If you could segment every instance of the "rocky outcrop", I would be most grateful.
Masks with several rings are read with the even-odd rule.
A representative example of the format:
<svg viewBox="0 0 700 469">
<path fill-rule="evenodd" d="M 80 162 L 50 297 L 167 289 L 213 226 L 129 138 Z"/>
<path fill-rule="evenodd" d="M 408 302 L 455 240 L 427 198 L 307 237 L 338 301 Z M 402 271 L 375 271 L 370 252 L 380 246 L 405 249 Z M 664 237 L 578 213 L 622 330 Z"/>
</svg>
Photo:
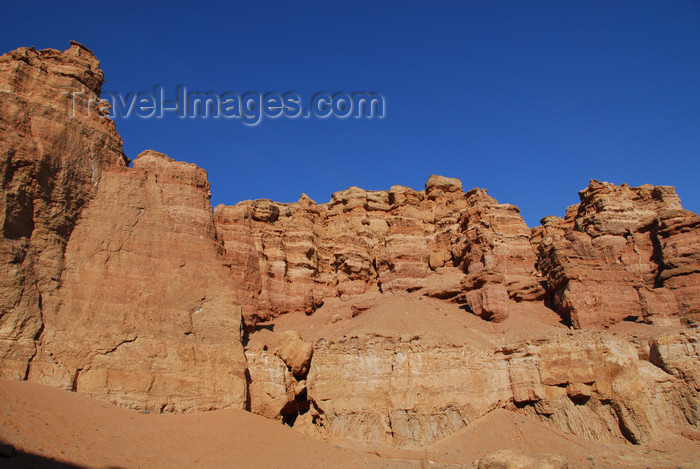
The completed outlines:
<svg viewBox="0 0 700 469">
<path fill-rule="evenodd" d="M 264 199 L 211 209 L 206 171 L 153 151 L 143 152 L 129 168 L 113 123 L 104 117 L 98 98 L 103 77 L 96 58 L 77 42 L 67 51 L 20 49 L 0 57 L 0 173 L 3 192 L 0 204 L 0 376 L 38 381 L 139 409 L 177 412 L 240 407 L 315 434 L 407 448 L 428 446 L 493 411 L 503 408 L 574 435 L 604 442 L 644 444 L 664 432 L 697 436 L 699 421 L 700 217 L 683 209 L 673 187 L 618 186 L 593 180 L 564 218 L 548 217 L 530 231 L 514 205 L 498 203 L 482 189 L 463 190 L 460 180 L 432 175 L 420 191 L 397 185 L 386 191 L 368 191 L 353 187 L 334 194 L 328 203 L 318 204 L 302 194 L 298 202 L 285 204 Z M 63 89 L 81 89 L 76 104 L 90 110 L 68 117 Z"/>
<path fill-rule="evenodd" d="M 635 188 L 594 181 L 580 194 L 582 202 L 568 210 L 566 218 L 546 217 L 542 226 L 530 231 L 514 205 L 500 204 L 480 188 L 463 193 L 458 180 L 432 175 L 421 192 L 397 186 L 386 192 L 353 188 L 334 194 L 329 204 L 316 204 L 304 195 L 296 204 L 279 204 L 268 200 L 246 201 L 233 207 L 219 206 L 216 210 L 217 231 L 225 246 L 227 262 L 236 285 L 240 288 L 244 314 L 251 325 L 296 310 L 310 314 L 329 297 L 347 298 L 371 291 L 391 292 L 424 289 L 427 295 L 457 301 L 482 318 L 493 321 L 504 321 L 514 301 L 547 302 L 562 316 L 564 322 L 578 328 L 607 327 L 624 320 L 666 323 L 697 316 L 700 238 L 697 234 L 700 218 L 683 209 L 673 188 L 646 186 Z M 432 273 L 453 266 L 465 273 L 456 285 L 429 286 Z"/>
<path fill-rule="evenodd" d="M 100 118 L 99 108 L 89 114 L 78 112 L 70 118 L 71 104 L 66 98 L 67 94 L 77 90 L 76 108 L 98 98 L 104 77 L 98 61 L 88 49 L 76 42 L 65 52 L 51 49 L 37 51 L 32 48 L 21 48 L 0 57 L 0 206 L 0 270 L 0 376 L 17 379 L 27 378 L 28 365 L 36 351 L 35 341 L 43 330 L 43 300 L 57 288 L 64 266 L 64 250 L 77 221 L 93 196 L 105 170 L 114 167 L 124 167 L 129 163 L 122 151 L 122 141 L 111 120 Z"/>
<path fill-rule="evenodd" d="M 433 270 L 452 263 L 452 239 L 457 232 L 460 213 L 466 205 L 460 184 L 448 178 L 437 179 L 432 177 L 426 192 L 395 185 L 388 191 L 366 191 L 355 187 L 333 194 L 330 203 L 317 204 L 303 194 L 298 203 L 282 204 L 266 200 L 246 201 L 232 207 L 220 205 L 216 207 L 215 218 L 219 237 L 223 240 L 233 281 L 241 290 L 239 295 L 247 322 L 252 324 L 294 311 L 304 311 L 309 315 L 328 297 L 349 297 L 371 291 L 393 292 L 420 288 L 422 280 Z"/>
<path fill-rule="evenodd" d="M 288 330 L 281 333 L 279 337 L 279 344 L 273 353 L 266 348 L 261 349 L 252 347 L 246 350 L 246 355 L 250 377 L 249 392 L 250 410 L 268 418 L 279 420 L 291 425 L 295 423 L 298 416 L 305 413 L 310 409 L 307 394 L 306 380 L 313 352 L 312 344 L 302 339 L 298 332 L 292 330 Z"/>
<path fill-rule="evenodd" d="M 320 340 L 316 344 L 307 386 L 315 425 L 327 433 L 363 441 L 380 441 L 401 446 L 425 446 L 458 430 L 495 408 L 511 408 L 540 419 L 565 431 L 591 439 L 611 442 L 624 439 L 637 443 L 649 440 L 653 434 L 658 416 L 647 393 L 636 350 L 625 341 L 597 333 L 577 333 L 546 340 L 532 341 L 491 349 L 466 345 L 457 346 L 435 343 L 417 338 L 407 339 L 384 337 L 350 337 L 337 341 Z M 692 423 L 677 417 L 672 425 L 697 425 L 697 419 Z"/>
<path fill-rule="evenodd" d="M 461 214 L 459 240 L 454 249 L 454 256 L 459 267 L 467 274 L 461 283 L 463 301 L 468 304 L 473 312 L 485 319 L 500 321 L 508 317 L 509 299 L 517 301 L 529 300 L 534 301 L 541 300 L 544 296 L 543 280 L 535 269 L 537 258 L 530 242 L 530 230 L 520 215 L 517 207 L 510 204 L 500 204 L 482 189 L 473 189 L 465 194 L 468 208 Z"/>
<path fill-rule="evenodd" d="M 313 350 L 312 344 L 304 341 L 296 331 L 285 331 L 280 336 L 280 342 L 277 354 L 288 367 L 295 377 L 305 377 L 308 372 L 312 356 Z"/>
<path fill-rule="evenodd" d="M 465 274 L 461 287 L 453 292 L 434 292 L 430 293 L 467 304 L 474 313 L 488 319 L 501 320 L 506 317 L 509 301 L 539 301 L 544 297 L 543 280 L 535 269 L 536 255 L 530 243 L 530 231 L 514 205 L 499 203 L 480 188 L 463 194 L 459 180 L 432 175 L 422 192 L 395 185 L 388 191 L 368 191 L 352 188 L 334 194 L 328 204 L 316 204 L 305 196 L 294 204 L 279 204 L 266 200 L 246 201 L 232 207 L 218 206 L 215 213 L 217 230 L 225 245 L 227 261 L 235 283 L 240 286 L 244 315 L 251 324 L 294 311 L 304 311 L 309 315 L 328 297 L 346 298 L 375 290 L 387 293 L 420 289 L 432 272 L 447 267 L 459 267 Z"/>
<path fill-rule="evenodd" d="M 588 188 L 580 192 L 581 202 L 568 210 L 566 218 L 548 217 L 542 220 L 543 226 L 533 229 L 533 240 L 539 251 L 538 267 L 545 276 L 554 307 L 566 321 L 578 328 L 606 327 L 624 320 L 655 322 L 675 316 L 689 317 L 697 314 L 700 238 L 696 229 L 700 221 L 696 215 L 683 209 L 673 187 L 647 185 L 634 188 L 592 181 Z"/>
<path fill-rule="evenodd" d="M 284 410 L 287 405 L 295 400 L 293 389 L 293 376 L 281 359 L 267 350 L 259 349 L 248 349 L 245 353 L 250 381 L 248 388 L 250 399 L 250 411 L 270 419 L 282 420 L 286 414 Z"/>
<path fill-rule="evenodd" d="M 695 428 L 695 433 L 700 425 L 700 335 L 696 329 L 667 333 L 654 338 L 650 342 L 650 353 L 649 360 L 654 366 L 647 366 L 644 371 L 649 377 L 645 380 L 649 384 L 654 408 L 656 409 L 657 425 L 671 427 L 678 422 L 684 422 L 688 425 Z"/>
<path fill-rule="evenodd" d="M 666 292 L 661 298 L 653 298 L 656 302 L 650 309 L 643 300 L 643 312 L 646 318 L 655 314 L 668 315 L 677 311 L 680 316 L 700 323 L 700 234 L 700 217 L 687 211 L 678 211 L 668 215 L 659 221 L 659 226 L 656 232 L 656 241 L 661 252 L 660 269 L 655 285 L 673 293 L 675 300 Z M 662 291 L 659 287 L 652 291 Z M 641 300 L 646 299 L 640 294 Z"/>
<path fill-rule="evenodd" d="M 133 168 L 122 168 L 105 171 L 95 196 L 76 227 L 66 248 L 66 263 L 59 288 L 44 300 L 44 330 L 37 355 L 32 362 L 28 379 L 74 390 L 132 407 L 176 411 L 246 406 L 245 362 L 241 341 L 240 311 L 225 268 L 221 266 L 209 202 L 209 187 L 205 172 L 194 165 L 176 162 L 158 152 L 146 151 L 135 160 Z"/>
<path fill-rule="evenodd" d="M 88 49 L 75 42 L 68 51 L 20 49 L 0 57 L 0 147 L 3 197 L 0 201 L 2 217 L 0 296 L 0 376 L 44 382 L 141 409 L 180 411 L 246 405 L 245 360 L 241 343 L 241 320 L 235 292 L 220 258 L 221 248 L 215 237 L 206 172 L 193 165 L 178 163 L 156 152 L 144 152 L 129 169 L 114 124 L 97 105 L 103 77 L 98 61 Z"/>
</svg>

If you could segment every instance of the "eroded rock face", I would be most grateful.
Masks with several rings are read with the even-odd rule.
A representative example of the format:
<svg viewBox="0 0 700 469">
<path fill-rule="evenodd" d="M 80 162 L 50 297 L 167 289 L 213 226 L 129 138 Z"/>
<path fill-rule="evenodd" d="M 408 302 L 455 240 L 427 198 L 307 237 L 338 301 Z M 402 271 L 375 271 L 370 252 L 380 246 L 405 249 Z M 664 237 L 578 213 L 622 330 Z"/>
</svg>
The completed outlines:
<svg viewBox="0 0 700 469">
<path fill-rule="evenodd" d="M 328 297 L 346 298 L 373 290 L 387 293 L 420 289 L 432 272 L 445 267 L 459 267 L 465 274 L 461 288 L 453 292 L 432 292 L 436 295 L 468 304 L 474 313 L 492 320 L 501 320 L 507 316 L 508 301 L 540 301 L 544 296 L 543 280 L 535 269 L 537 258 L 530 241 L 530 231 L 515 206 L 499 203 L 480 188 L 463 194 L 459 180 L 435 175 L 429 178 L 424 192 L 394 185 L 389 191 L 367 191 L 355 188 L 333 194 L 328 204 L 316 204 L 305 196 L 294 204 L 276 204 L 268 200 L 245 201 L 233 207 L 217 206 L 215 218 L 219 236 L 223 241 L 234 282 L 240 286 L 244 315 L 251 324 L 294 311 L 304 311 L 310 314 Z"/>
<path fill-rule="evenodd" d="M 241 341 L 241 319 L 235 291 L 220 257 L 221 247 L 215 237 L 206 172 L 193 165 L 176 162 L 158 152 L 144 152 L 129 169 L 113 122 L 103 117 L 99 106 L 88 107 L 88 101 L 98 102 L 103 75 L 93 54 L 75 42 L 68 51 L 20 49 L 0 57 L 0 148 L 3 191 L 0 288 L 0 374 L 5 377 L 36 380 L 141 409 L 182 411 L 246 405 L 245 361 Z M 66 97 L 60 92 L 80 91 L 73 117 L 68 114 Z"/>
<path fill-rule="evenodd" d="M 74 118 L 69 117 L 66 97 L 60 92 L 82 91 L 81 103 L 98 98 L 104 77 L 97 60 L 84 46 L 75 43 L 65 52 L 51 49 L 37 51 L 32 48 L 21 48 L 0 57 L 0 186 L 2 193 L 0 200 L 0 270 L 0 377 L 26 379 L 29 363 L 36 352 L 35 340 L 41 335 L 43 300 L 57 288 L 64 265 L 64 252 L 69 238 L 84 208 L 92 198 L 105 170 L 114 167 L 124 167 L 129 163 L 122 151 L 122 141 L 111 120 L 100 118 L 97 110 L 88 116 L 78 112 Z"/>
<path fill-rule="evenodd" d="M 463 192 L 460 180 L 432 175 L 421 192 L 397 185 L 386 191 L 367 191 L 352 186 L 321 205 L 304 196 L 289 205 L 262 199 L 217 207 L 212 217 L 206 171 L 150 150 L 141 154 L 130 169 L 112 122 L 101 118 L 99 109 L 68 119 L 60 86 L 84 89 L 83 100 L 97 99 L 103 77 L 95 57 L 78 43 L 66 51 L 21 49 L 0 57 L 0 171 L 3 196 L 0 200 L 0 376 L 40 381 L 132 407 L 154 411 L 185 411 L 240 407 L 313 433 L 401 447 L 427 446 L 496 409 L 505 408 L 528 415 L 567 432 L 598 441 L 644 443 L 664 431 L 695 435 L 699 424 L 700 350 L 696 321 L 700 319 L 700 217 L 683 209 L 673 187 L 628 187 L 593 181 L 563 218 L 548 217 L 530 231 L 514 205 L 500 204 L 481 188 Z M 641 321 L 644 338 L 603 329 Z M 420 322 L 420 328 L 402 335 L 408 317 Z M 430 317 L 414 315 L 431 301 Z M 385 299 L 411 297 L 397 307 Z M 249 336 L 242 338 L 242 310 Z M 271 342 L 253 340 L 265 333 Z"/>
<path fill-rule="evenodd" d="M 456 346 L 422 340 L 381 337 L 352 337 L 337 341 L 320 340 L 316 344 L 307 386 L 315 424 L 328 434 L 364 441 L 377 441 L 400 446 L 425 446 L 456 431 L 495 408 L 515 408 L 571 433 L 591 439 L 610 442 L 626 440 L 638 443 L 651 439 L 658 419 L 638 367 L 637 351 L 626 341 L 595 333 L 571 334 L 549 340 L 532 341 L 491 349 L 466 345 Z M 683 419 L 675 418 L 673 425 L 688 425 Z"/>
<path fill-rule="evenodd" d="M 288 367 L 295 377 L 305 377 L 308 373 L 313 351 L 313 345 L 303 340 L 296 331 L 285 331 L 280 336 L 280 343 L 278 349 L 277 354 Z"/>
<path fill-rule="evenodd" d="M 245 318 L 252 324 L 289 312 L 304 311 L 310 314 L 328 297 L 348 297 L 372 290 L 388 293 L 421 287 L 421 282 L 433 270 L 452 263 L 452 242 L 457 232 L 460 213 L 467 205 L 459 181 L 447 178 L 432 177 L 427 192 L 394 185 L 389 191 L 366 191 L 355 187 L 333 194 L 330 203 L 317 204 L 304 195 L 298 203 L 280 204 L 266 200 L 246 201 L 232 207 L 220 205 L 215 210 L 216 227 L 226 249 L 226 257 L 234 282 L 241 289 L 240 296 Z"/>
<path fill-rule="evenodd" d="M 245 354 L 251 382 L 248 388 L 250 397 L 250 411 L 268 418 L 282 420 L 285 406 L 290 402 L 294 401 L 294 396 L 290 396 L 289 390 L 293 387 L 293 377 L 285 364 L 280 358 L 266 350 L 259 349 L 255 350 L 246 350 Z"/>
<path fill-rule="evenodd" d="M 565 219 L 549 217 L 543 220 L 543 226 L 533 230 L 533 239 L 539 250 L 539 268 L 546 277 L 554 306 L 561 315 L 575 327 L 581 328 L 608 326 L 624 320 L 662 321 L 670 316 L 697 317 L 700 238 L 697 229 L 699 219 L 696 215 L 683 209 L 673 187 L 647 185 L 634 188 L 592 181 L 588 188 L 580 192 L 581 203 L 569 209 Z"/>
<path fill-rule="evenodd" d="M 477 282 L 472 278 L 484 278 L 490 283 L 497 283 L 506 287 L 509 297 L 518 300 L 540 300 L 544 295 L 544 289 L 540 284 L 542 280 L 535 269 L 536 261 L 536 254 L 530 242 L 530 230 L 520 215 L 518 207 L 511 204 L 500 204 L 481 189 L 473 189 L 465 194 L 468 206 L 461 219 L 461 237 L 457 257 L 460 266 L 470 278 L 465 281 L 467 285 Z"/>
<path fill-rule="evenodd" d="M 650 361 L 655 367 L 647 367 L 645 371 L 649 374 L 648 382 L 652 383 L 651 392 L 658 421 L 658 425 L 671 425 L 675 422 L 686 422 L 697 429 L 700 424 L 700 334 L 697 329 L 663 334 L 650 340 Z"/>
<path fill-rule="evenodd" d="M 73 233 L 66 249 L 66 264 L 59 288 L 44 300 L 44 331 L 38 353 L 33 361 L 28 378 L 137 408 L 176 411 L 246 406 L 245 362 L 241 341 L 241 320 L 239 307 L 225 268 L 220 265 L 220 247 L 215 239 L 206 173 L 194 165 L 176 162 L 157 152 L 145 151 L 135 160 L 133 168 L 105 170 L 96 194 Z"/>
</svg>

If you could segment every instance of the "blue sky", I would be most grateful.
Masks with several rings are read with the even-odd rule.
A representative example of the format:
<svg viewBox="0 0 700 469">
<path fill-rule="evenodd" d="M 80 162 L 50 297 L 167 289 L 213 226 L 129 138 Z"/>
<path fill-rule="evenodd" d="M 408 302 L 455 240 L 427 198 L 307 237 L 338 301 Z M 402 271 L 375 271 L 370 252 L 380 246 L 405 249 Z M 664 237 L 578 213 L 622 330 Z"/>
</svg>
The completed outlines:
<svg viewBox="0 0 700 469">
<path fill-rule="evenodd" d="M 399 184 L 421 189 L 431 173 L 461 178 L 465 188 L 482 187 L 501 202 L 517 204 L 530 227 L 547 215 L 561 215 L 592 178 L 618 183 L 675 185 L 686 208 L 700 212 L 700 1 L 559 1 L 481 1 L 439 2 L 200 2 L 188 6 L 174 2 L 62 3 L 4 2 L 0 43 L 2 53 L 23 46 L 66 49 L 70 38 L 86 45 L 98 55 L 107 80 L 102 90 L 111 92 L 148 91 L 158 84 L 173 93 L 177 84 L 202 92 L 294 91 L 309 100 L 315 92 L 378 91 L 387 99 L 385 119 L 267 119 L 254 128 L 235 120 L 136 119 L 121 119 L 116 122 L 130 159 L 149 147 L 208 170 L 214 205 L 261 197 L 291 203 L 304 192 L 319 203 L 328 201 L 332 192 L 353 186 L 376 190 Z"/>
</svg>

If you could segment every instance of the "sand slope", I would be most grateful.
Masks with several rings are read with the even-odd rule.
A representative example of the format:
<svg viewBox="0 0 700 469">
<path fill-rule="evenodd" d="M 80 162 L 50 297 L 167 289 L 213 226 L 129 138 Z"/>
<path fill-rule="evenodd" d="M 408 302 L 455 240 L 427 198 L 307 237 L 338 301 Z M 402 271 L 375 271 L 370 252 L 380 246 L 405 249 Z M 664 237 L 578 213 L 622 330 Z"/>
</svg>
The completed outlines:
<svg viewBox="0 0 700 469">
<path fill-rule="evenodd" d="M 381 460 L 378 456 L 335 447 L 328 443 L 313 439 L 278 423 L 235 409 L 196 414 L 142 414 L 95 400 L 88 397 L 34 383 L 0 380 L 0 441 L 26 453 L 87 467 L 286 467 L 411 467 L 413 462 Z M 36 459 L 20 455 L 12 458 L 0 458 L 0 467 L 31 467 Z"/>
<path fill-rule="evenodd" d="M 605 445 L 567 434 L 511 411 L 497 409 L 471 423 L 468 427 L 422 451 L 391 449 L 368 452 L 340 447 L 353 442 L 331 442 L 315 439 L 270 420 L 236 409 L 194 414 L 143 414 L 108 404 L 89 397 L 30 382 L 0 380 L 0 443 L 13 446 L 17 453 L 11 457 L 0 457 L 0 467 L 80 467 L 113 468 L 190 467 L 253 467 L 267 468 L 338 467 L 397 467 L 470 468 L 487 453 L 505 449 L 519 450 L 529 454 L 559 454 L 567 459 L 571 468 L 609 467 L 614 468 L 700 468 L 700 442 L 672 435 L 643 446 L 621 445 Z"/>
<path fill-rule="evenodd" d="M 504 449 L 520 451 L 527 453 L 558 454 L 565 457 L 571 467 L 588 468 L 656 467 L 660 468 L 673 467 L 700 467 L 700 444 L 671 434 L 664 439 L 658 440 L 649 445 L 636 446 L 630 445 L 609 445 L 595 442 L 563 432 L 532 419 L 504 409 L 497 409 L 471 423 L 468 427 L 433 445 L 430 452 L 444 461 L 472 461 L 482 457 L 486 454 Z"/>
</svg>

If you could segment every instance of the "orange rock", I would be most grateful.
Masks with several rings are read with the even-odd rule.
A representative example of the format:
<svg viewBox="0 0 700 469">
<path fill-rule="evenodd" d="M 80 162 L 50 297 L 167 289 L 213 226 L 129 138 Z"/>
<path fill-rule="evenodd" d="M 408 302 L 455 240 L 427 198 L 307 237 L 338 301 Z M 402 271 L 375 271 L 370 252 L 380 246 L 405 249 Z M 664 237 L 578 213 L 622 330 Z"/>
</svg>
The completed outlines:
<svg viewBox="0 0 700 469">
<path fill-rule="evenodd" d="M 35 341 L 42 333 L 42 301 L 57 288 L 64 266 L 64 252 L 69 238 L 85 207 L 93 197 L 105 170 L 112 167 L 125 167 L 129 161 L 122 152 L 122 141 L 111 120 L 101 118 L 97 113 L 69 117 L 68 101 L 62 92 L 82 91 L 80 104 L 98 98 L 104 78 L 97 59 L 87 48 L 76 43 L 64 52 L 52 49 L 21 48 L 0 57 L 0 178 L 3 195 L 0 199 L 0 266 L 0 377 L 23 379 L 27 377 L 30 362 L 36 353 Z"/>
<path fill-rule="evenodd" d="M 264 199 L 217 207 L 212 217 L 206 171 L 150 150 L 141 153 L 130 169 L 113 124 L 98 111 L 69 119 L 59 87 L 84 88 L 82 101 L 97 100 L 104 77 L 92 52 L 76 43 L 67 51 L 20 49 L 0 57 L 0 179 L 3 191 L 0 212 L 0 376 L 39 381 L 138 409 L 182 412 L 230 407 L 244 408 L 319 436 L 348 438 L 377 445 L 423 447 L 463 429 L 495 409 L 506 409 L 581 437 L 609 443 L 653 441 L 662 431 L 694 436 L 698 426 L 700 283 L 700 217 L 683 209 L 672 187 L 647 185 L 634 188 L 593 181 L 563 218 L 547 217 L 530 231 L 514 205 L 499 203 L 480 188 L 463 192 L 460 180 L 432 175 L 421 191 L 395 185 L 387 191 L 368 191 L 353 187 L 334 193 L 328 203 L 318 204 L 303 194 L 296 203 L 284 204 Z"/>
<path fill-rule="evenodd" d="M 625 320 L 654 322 L 659 317 L 675 316 L 697 317 L 700 306 L 700 237 L 697 230 L 700 220 L 696 215 L 683 209 L 673 187 L 647 185 L 634 188 L 595 181 L 591 181 L 589 187 L 580 193 L 581 203 L 568 210 L 566 219 L 546 218 L 542 226 L 533 230 L 533 238 L 539 250 L 538 266 L 546 277 L 555 308 L 565 319 L 578 328 L 605 327 Z"/>
<path fill-rule="evenodd" d="M 135 408 L 176 411 L 246 406 L 245 360 L 241 343 L 241 317 L 234 290 L 221 260 L 209 203 L 209 188 L 205 171 L 191 164 L 177 162 L 157 152 L 145 151 L 134 162 L 134 168 L 123 168 L 105 171 L 95 196 L 76 227 L 66 248 L 66 264 L 59 289 L 45 298 L 43 312 L 44 328 L 37 354 L 32 363 L 29 379 L 70 389 Z"/>
</svg>

